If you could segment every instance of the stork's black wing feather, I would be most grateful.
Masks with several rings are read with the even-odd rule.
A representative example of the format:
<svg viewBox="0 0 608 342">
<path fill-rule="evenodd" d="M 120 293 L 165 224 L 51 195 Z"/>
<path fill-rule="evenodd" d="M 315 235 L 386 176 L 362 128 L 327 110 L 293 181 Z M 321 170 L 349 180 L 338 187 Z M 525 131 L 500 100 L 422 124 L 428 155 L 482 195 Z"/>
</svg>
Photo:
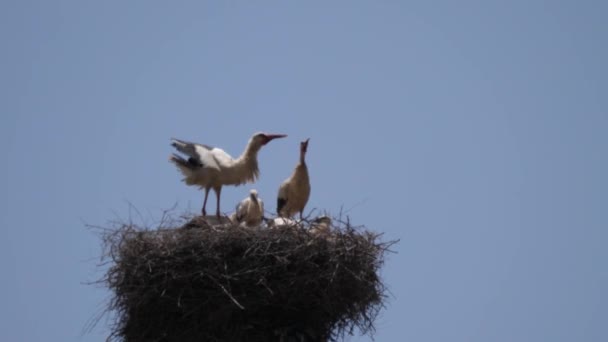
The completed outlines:
<svg viewBox="0 0 608 342">
<path fill-rule="evenodd" d="M 279 197 L 277 200 L 277 215 L 279 215 L 281 211 L 284 207 L 286 205 L 287 201 L 286 199 L 282 198 Z"/>
</svg>

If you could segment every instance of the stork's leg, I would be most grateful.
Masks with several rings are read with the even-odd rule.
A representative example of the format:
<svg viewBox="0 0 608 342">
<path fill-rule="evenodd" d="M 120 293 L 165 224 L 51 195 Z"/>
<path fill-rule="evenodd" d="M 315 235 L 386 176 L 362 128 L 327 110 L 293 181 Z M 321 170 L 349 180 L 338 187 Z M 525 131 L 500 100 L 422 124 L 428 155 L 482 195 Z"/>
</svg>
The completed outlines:
<svg viewBox="0 0 608 342">
<path fill-rule="evenodd" d="M 222 187 L 220 185 L 219 187 L 215 187 L 214 190 L 216 192 L 217 200 L 217 207 L 216 214 L 219 220 L 220 216 L 221 218 L 220 211 L 220 203 L 221 191 Z"/>
<path fill-rule="evenodd" d="M 208 194 L 210 189 L 208 186 L 206 189 L 205 187 L 205 192 L 204 201 L 202 209 L 202 215 L 205 216 L 206 216 L 206 207 L 208 196 Z"/>
</svg>

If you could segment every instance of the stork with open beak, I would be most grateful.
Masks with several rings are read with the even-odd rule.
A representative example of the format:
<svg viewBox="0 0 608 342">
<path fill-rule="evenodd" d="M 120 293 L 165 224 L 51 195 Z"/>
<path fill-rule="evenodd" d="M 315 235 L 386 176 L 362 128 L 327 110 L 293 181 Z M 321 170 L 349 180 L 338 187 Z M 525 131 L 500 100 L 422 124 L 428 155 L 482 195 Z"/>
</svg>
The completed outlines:
<svg viewBox="0 0 608 342">
<path fill-rule="evenodd" d="M 300 157 L 299 161 L 290 177 L 285 180 L 280 186 L 278 193 L 277 204 L 277 215 L 283 217 L 291 217 L 298 212 L 300 213 L 300 219 L 302 219 L 304 209 L 309 199 L 311 189 L 308 170 L 305 160 L 309 139 L 308 139 L 300 143 Z"/>
<path fill-rule="evenodd" d="M 259 226 L 262 221 L 264 213 L 264 205 L 263 201 L 259 198 L 257 190 L 251 189 L 248 197 L 242 200 L 236 207 L 236 212 L 232 216 L 233 221 L 237 223 L 243 223 L 247 227 L 252 227 Z"/>
<path fill-rule="evenodd" d="M 187 185 L 198 186 L 205 190 L 205 194 L 202 209 L 202 215 L 206 217 L 206 207 L 209 190 L 213 188 L 217 198 L 217 206 L 216 215 L 220 219 L 220 199 L 222 187 L 226 185 L 238 185 L 255 182 L 259 176 L 259 171 L 257 159 L 257 154 L 262 147 L 274 139 L 287 137 L 283 134 L 256 133 L 250 139 L 243 152 L 238 158 L 234 159 L 222 149 L 202 144 L 194 143 L 173 138 L 171 145 L 187 157 L 187 159 L 175 153 L 170 156 L 169 160 L 174 163 L 184 176 L 183 180 Z"/>
</svg>

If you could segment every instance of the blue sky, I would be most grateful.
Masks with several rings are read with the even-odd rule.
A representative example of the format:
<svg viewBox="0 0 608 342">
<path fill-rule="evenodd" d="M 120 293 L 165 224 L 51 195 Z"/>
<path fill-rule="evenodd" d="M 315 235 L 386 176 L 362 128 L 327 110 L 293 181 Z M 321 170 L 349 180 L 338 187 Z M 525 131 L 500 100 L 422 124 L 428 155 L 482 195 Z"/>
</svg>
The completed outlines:
<svg viewBox="0 0 608 342">
<path fill-rule="evenodd" d="M 82 223 L 103 224 L 117 216 L 128 217 L 130 202 L 151 219 L 177 202 L 180 209 L 199 210 L 203 193 L 180 182 L 180 175 L 167 161 L 172 136 L 221 147 L 236 156 L 253 132 L 287 133 L 290 137 L 270 143 L 260 154 L 261 178 L 254 186 L 266 202 L 273 204 L 279 183 L 288 176 L 297 161 L 298 141 L 311 137 L 308 158 L 313 186 L 309 207 L 337 213 L 344 206 L 354 223 L 385 233 L 386 239 L 402 239 L 382 272 L 394 297 L 377 322 L 376 341 L 608 341 L 608 248 L 608 180 L 608 46 L 607 3 L 598 1 L 246 1 L 103 1 L 4 1 L 0 3 L 0 136 L 4 156 L 0 173 L 0 222 L 5 236 L 0 241 L 1 294 L 0 341 L 103 341 L 110 329 L 102 323 L 92 333 L 81 334 L 86 322 L 101 309 L 111 293 L 82 283 L 101 277 L 95 267 L 101 243 Z M 223 210 L 228 210 L 246 194 L 250 186 L 223 189 Z M 368 337 L 353 336 L 350 341 L 371 341 Z"/>
</svg>

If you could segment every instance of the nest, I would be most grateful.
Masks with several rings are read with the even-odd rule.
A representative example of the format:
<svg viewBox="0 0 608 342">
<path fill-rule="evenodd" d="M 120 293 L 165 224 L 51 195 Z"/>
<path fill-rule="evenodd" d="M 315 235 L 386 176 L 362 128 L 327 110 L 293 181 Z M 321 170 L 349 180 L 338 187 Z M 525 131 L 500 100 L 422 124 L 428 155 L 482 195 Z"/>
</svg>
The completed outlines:
<svg viewBox="0 0 608 342">
<path fill-rule="evenodd" d="M 252 229 L 229 225 L 210 225 L 200 216 L 174 228 L 145 229 L 132 224 L 119 224 L 103 233 L 105 255 L 111 265 L 100 282 L 114 293 L 106 309 L 114 314 L 115 320 L 109 340 L 132 342 L 207 341 L 290 341 L 289 336 L 296 341 L 339 341 L 356 329 L 365 334 L 373 334 L 375 318 L 384 305 L 387 290 L 378 274 L 386 253 L 394 242 L 379 242 L 379 235 L 335 219 L 329 236 L 316 236 L 309 231 L 311 223 L 305 221 L 296 226 L 271 229 L 263 227 Z"/>
</svg>

